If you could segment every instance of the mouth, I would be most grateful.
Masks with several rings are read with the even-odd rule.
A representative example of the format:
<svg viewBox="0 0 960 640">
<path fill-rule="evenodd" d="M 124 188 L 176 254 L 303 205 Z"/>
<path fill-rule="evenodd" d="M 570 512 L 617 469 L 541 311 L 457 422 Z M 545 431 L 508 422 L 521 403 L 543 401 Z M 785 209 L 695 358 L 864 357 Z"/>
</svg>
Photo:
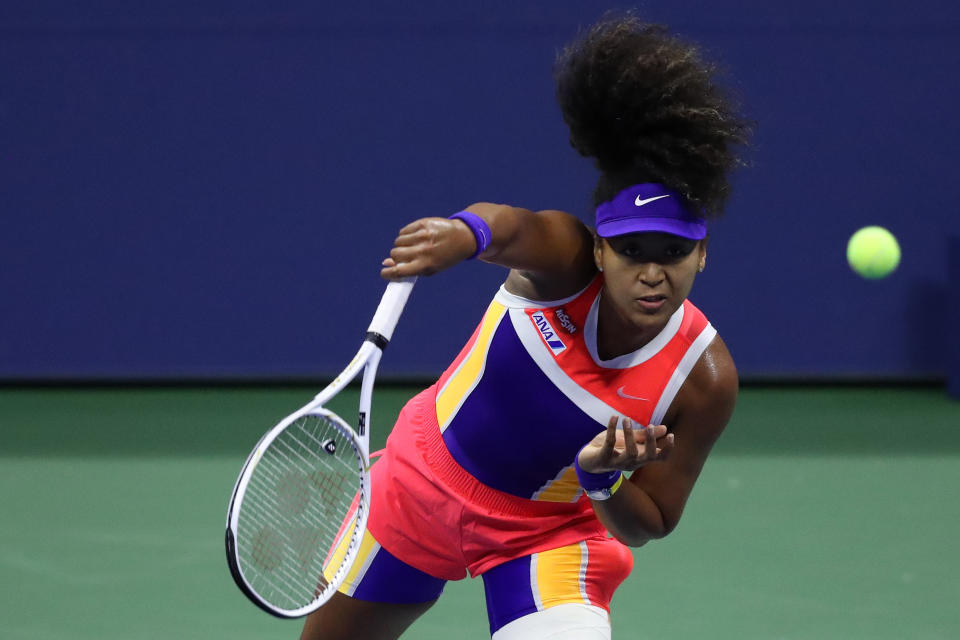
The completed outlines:
<svg viewBox="0 0 960 640">
<path fill-rule="evenodd" d="M 668 298 L 664 295 L 647 295 L 635 299 L 638 305 L 645 310 L 651 311 L 655 311 L 661 308 Z"/>
</svg>

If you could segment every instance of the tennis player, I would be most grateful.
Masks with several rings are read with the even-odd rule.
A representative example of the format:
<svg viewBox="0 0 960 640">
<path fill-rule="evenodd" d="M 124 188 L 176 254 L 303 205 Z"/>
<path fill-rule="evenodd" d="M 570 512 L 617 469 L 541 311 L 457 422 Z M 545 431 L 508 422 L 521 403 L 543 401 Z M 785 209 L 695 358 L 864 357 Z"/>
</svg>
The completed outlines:
<svg viewBox="0 0 960 640">
<path fill-rule="evenodd" d="M 302 639 L 395 639 L 439 598 L 446 581 L 483 575 L 491 633 L 494 640 L 610 639 L 609 605 L 613 593 L 633 568 L 631 548 L 665 536 L 675 528 L 707 456 L 732 414 L 739 386 L 733 359 L 707 318 L 687 299 L 698 273 L 706 267 L 708 220 L 720 214 L 729 192 L 728 174 L 738 163 L 737 150 L 747 141 L 747 126 L 714 83 L 712 66 L 702 60 L 697 48 L 629 15 L 606 18 L 563 51 L 556 64 L 557 95 L 576 150 L 595 159 L 601 174 L 595 193 L 595 230 L 562 211 L 531 211 L 501 204 L 477 203 L 448 218 L 422 218 L 403 227 L 382 269 L 385 278 L 433 274 L 473 257 L 511 269 L 470 339 L 440 379 L 405 405 L 381 458 L 372 466 L 372 511 L 359 556 L 339 593 L 305 621 Z"/>
</svg>

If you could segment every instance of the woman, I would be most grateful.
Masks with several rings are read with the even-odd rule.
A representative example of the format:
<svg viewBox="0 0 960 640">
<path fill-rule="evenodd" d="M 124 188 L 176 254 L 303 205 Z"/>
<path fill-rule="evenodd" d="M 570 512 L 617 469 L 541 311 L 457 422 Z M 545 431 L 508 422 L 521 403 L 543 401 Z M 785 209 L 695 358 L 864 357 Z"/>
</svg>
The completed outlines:
<svg viewBox="0 0 960 640">
<path fill-rule="evenodd" d="M 446 580 L 483 575 L 492 638 L 610 638 L 609 599 L 633 566 L 629 546 L 639 546 L 673 531 L 709 451 L 731 416 L 737 395 L 737 376 L 730 353 L 702 313 L 687 300 L 697 273 L 705 269 L 707 218 L 719 215 L 729 191 L 727 175 L 737 163 L 735 148 L 746 141 L 747 127 L 712 82 L 712 70 L 692 47 L 629 15 L 603 20 L 561 54 L 556 67 L 558 98 L 576 150 L 595 159 L 602 174 L 596 190 L 596 231 L 569 214 L 478 202 L 450 218 L 423 218 L 403 227 L 381 273 L 386 279 L 431 274 L 473 257 L 511 269 L 470 340 L 438 382 L 407 403 L 372 474 L 373 498 L 365 548 L 339 594 L 307 619 L 303 639 L 396 638 L 439 597 Z"/>
</svg>

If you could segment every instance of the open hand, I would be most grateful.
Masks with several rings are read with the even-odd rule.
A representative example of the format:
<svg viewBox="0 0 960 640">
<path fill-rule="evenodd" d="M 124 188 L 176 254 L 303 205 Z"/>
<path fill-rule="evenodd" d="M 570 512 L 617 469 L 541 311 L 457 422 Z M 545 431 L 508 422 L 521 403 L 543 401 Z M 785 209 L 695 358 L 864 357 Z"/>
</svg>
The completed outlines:
<svg viewBox="0 0 960 640">
<path fill-rule="evenodd" d="M 600 473 L 617 470 L 632 471 L 650 463 L 666 459 L 675 444 L 674 434 L 667 432 L 667 427 L 663 425 L 652 425 L 634 430 L 634 422 L 628 418 L 623 418 L 622 430 L 617 430 L 618 416 L 611 416 L 606 431 L 600 433 L 587 445 L 579 453 L 578 461 L 581 468 L 589 473 Z"/>
</svg>

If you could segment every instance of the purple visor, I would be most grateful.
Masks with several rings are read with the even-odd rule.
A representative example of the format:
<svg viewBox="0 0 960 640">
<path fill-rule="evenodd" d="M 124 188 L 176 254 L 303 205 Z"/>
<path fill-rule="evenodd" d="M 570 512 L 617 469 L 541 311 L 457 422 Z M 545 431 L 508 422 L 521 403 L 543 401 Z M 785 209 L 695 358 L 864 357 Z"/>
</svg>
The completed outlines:
<svg viewBox="0 0 960 640">
<path fill-rule="evenodd" d="M 621 191 L 611 200 L 600 204 L 596 210 L 596 231 L 601 238 L 641 232 L 658 232 L 671 234 L 694 240 L 700 240 L 707 236 L 706 220 L 693 214 L 685 207 L 683 198 L 676 192 L 659 183 L 645 183 L 628 187 Z"/>
</svg>

